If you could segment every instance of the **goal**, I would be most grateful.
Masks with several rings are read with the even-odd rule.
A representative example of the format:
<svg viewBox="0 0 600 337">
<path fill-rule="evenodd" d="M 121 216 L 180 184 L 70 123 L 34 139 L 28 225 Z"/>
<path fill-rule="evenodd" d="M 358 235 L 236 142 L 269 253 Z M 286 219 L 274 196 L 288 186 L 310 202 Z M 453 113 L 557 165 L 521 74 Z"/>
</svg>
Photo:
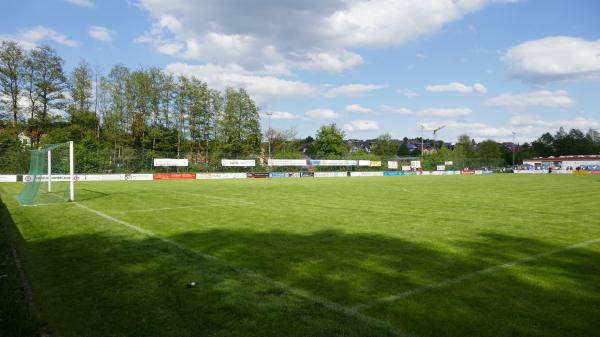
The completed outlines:
<svg viewBox="0 0 600 337">
<path fill-rule="evenodd" d="M 74 183 L 75 179 L 74 170 L 74 143 L 71 141 L 65 143 L 45 145 L 37 149 L 31 150 L 31 157 L 29 169 L 29 173 L 23 176 L 24 187 L 17 199 L 21 205 L 33 205 L 57 203 L 75 200 L 75 196 Z"/>
</svg>

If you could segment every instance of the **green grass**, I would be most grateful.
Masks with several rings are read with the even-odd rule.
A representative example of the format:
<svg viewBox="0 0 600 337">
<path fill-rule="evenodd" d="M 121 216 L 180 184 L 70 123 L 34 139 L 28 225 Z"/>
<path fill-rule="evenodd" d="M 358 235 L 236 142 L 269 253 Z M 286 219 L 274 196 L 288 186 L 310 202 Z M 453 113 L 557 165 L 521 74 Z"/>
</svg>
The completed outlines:
<svg viewBox="0 0 600 337">
<path fill-rule="evenodd" d="M 22 185 L 0 184 L 0 195 L 10 213 L 11 221 L 2 220 L 10 227 L 41 311 L 41 318 L 52 336 L 509 336 L 597 336 L 600 317 L 600 240 L 562 251 L 563 247 L 600 238 L 600 177 L 567 175 L 493 175 L 485 176 L 395 177 L 202 181 L 106 182 L 77 184 L 78 203 L 21 208 L 14 200 Z M 544 255 L 483 273 L 477 271 L 540 254 Z M 416 289 L 422 290 L 389 302 L 383 299 Z M 185 285 L 193 279 L 199 284 L 190 290 Z"/>
</svg>

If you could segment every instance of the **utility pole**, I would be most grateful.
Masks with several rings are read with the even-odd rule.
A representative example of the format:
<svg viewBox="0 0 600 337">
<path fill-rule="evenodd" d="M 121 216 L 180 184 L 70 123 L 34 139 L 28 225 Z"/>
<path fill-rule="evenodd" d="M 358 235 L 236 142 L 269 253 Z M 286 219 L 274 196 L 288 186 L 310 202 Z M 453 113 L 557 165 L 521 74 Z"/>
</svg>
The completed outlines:
<svg viewBox="0 0 600 337">
<path fill-rule="evenodd" d="M 268 128 L 267 132 L 268 140 L 268 160 L 267 165 L 270 172 L 271 151 L 271 117 L 273 113 L 271 112 L 267 112 L 268 120 Z"/>
<path fill-rule="evenodd" d="M 512 133 L 513 137 L 512 148 L 512 166 L 514 170 L 515 164 L 515 146 L 516 136 L 516 132 L 513 131 Z"/>
<path fill-rule="evenodd" d="M 419 126 L 421 130 L 421 159 L 423 159 L 424 143 L 423 137 L 424 127 L 425 129 L 424 125 L 420 124 L 422 125 L 419 125 Z"/>
</svg>

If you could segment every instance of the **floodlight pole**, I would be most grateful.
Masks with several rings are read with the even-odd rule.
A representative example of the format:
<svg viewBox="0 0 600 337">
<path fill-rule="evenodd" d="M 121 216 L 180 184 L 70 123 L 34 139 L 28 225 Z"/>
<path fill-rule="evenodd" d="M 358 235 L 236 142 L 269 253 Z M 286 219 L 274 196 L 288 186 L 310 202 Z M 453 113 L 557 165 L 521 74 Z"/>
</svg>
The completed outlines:
<svg viewBox="0 0 600 337">
<path fill-rule="evenodd" d="M 47 154 L 48 156 L 47 172 L 48 186 L 48 193 L 50 193 L 52 192 L 52 188 L 51 183 L 52 183 L 51 172 L 51 150 L 48 150 Z"/>
<path fill-rule="evenodd" d="M 424 125 L 420 125 L 421 131 L 421 159 L 423 159 L 424 144 L 423 135 L 424 129 Z"/>
<path fill-rule="evenodd" d="M 516 132 L 513 131 L 512 133 L 513 137 L 512 148 L 512 166 L 514 170 L 515 164 L 515 144 Z"/>
<path fill-rule="evenodd" d="M 70 192 L 70 196 L 69 201 L 75 201 L 74 180 L 75 179 L 74 174 L 74 146 L 73 141 L 69 141 L 69 164 L 70 168 L 69 169 L 70 175 L 69 182 Z"/>
<path fill-rule="evenodd" d="M 267 161 L 268 170 L 270 171 L 271 152 L 271 120 L 272 112 L 267 112 L 268 120 L 268 131 L 267 129 L 268 137 L 268 163 Z"/>
</svg>

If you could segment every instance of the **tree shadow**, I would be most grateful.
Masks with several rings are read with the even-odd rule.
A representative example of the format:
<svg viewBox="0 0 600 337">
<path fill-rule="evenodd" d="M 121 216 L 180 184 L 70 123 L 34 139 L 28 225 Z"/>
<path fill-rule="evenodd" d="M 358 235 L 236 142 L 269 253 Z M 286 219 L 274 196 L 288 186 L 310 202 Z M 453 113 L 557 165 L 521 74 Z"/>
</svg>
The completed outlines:
<svg viewBox="0 0 600 337">
<path fill-rule="evenodd" d="M 384 336 L 393 333 L 317 303 L 231 267 L 238 266 L 348 307 L 372 302 L 377 299 L 456 277 L 517 259 L 558 249 L 556 245 L 534 239 L 487 232 L 474 239 L 455 242 L 457 250 L 450 250 L 433 244 L 378 235 L 350 234 L 331 230 L 302 234 L 278 231 L 228 230 L 190 231 L 167 237 L 191 249 L 204 252 L 225 261 L 207 259 L 174 245 L 126 230 L 115 231 L 112 223 L 103 225 L 99 220 L 89 224 L 77 224 L 95 229 L 31 239 L 18 239 L 34 289 L 52 334 L 71 336 L 142 335 L 169 336 Z M 362 312 L 417 336 L 594 336 L 600 316 L 600 252 L 582 247 L 422 293 L 396 301 L 366 307 Z M 199 282 L 196 288 L 188 289 L 185 285 L 192 280 Z M 20 220 L 19 226 L 36 226 Z"/>
</svg>

